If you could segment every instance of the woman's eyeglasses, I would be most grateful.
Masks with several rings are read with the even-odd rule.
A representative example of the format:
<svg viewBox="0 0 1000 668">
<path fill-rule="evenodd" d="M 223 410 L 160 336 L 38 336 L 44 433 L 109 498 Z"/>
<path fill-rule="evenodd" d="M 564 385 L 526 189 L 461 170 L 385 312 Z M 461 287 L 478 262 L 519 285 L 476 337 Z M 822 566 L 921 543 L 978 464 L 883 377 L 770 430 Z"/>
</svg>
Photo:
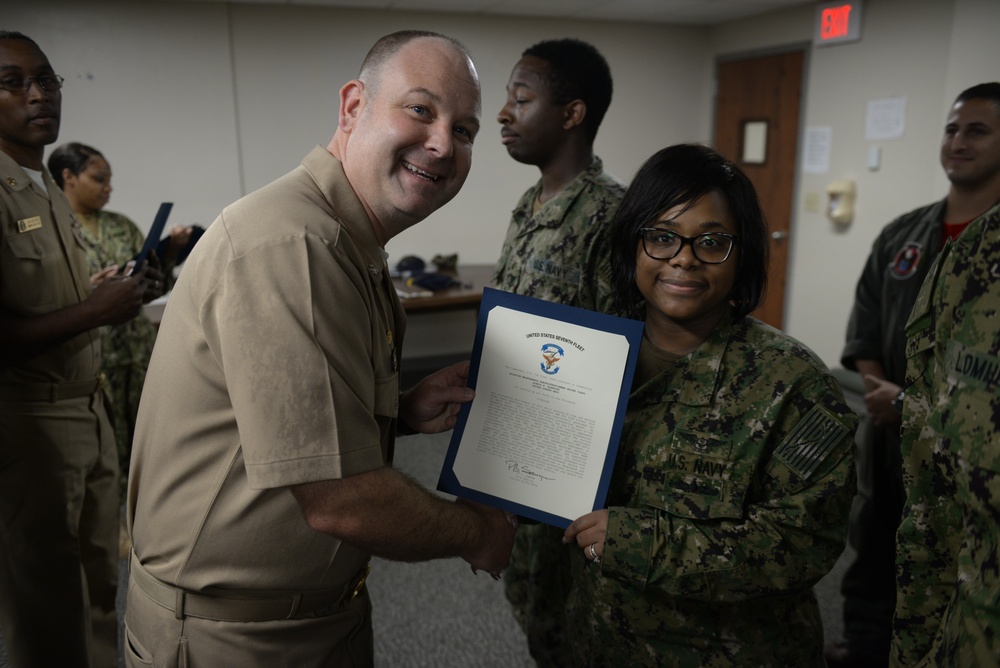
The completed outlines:
<svg viewBox="0 0 1000 668">
<path fill-rule="evenodd" d="M 659 228 L 640 228 L 640 232 L 644 251 L 649 257 L 659 260 L 669 260 L 678 255 L 685 244 L 690 244 L 695 257 L 701 262 L 711 264 L 717 264 L 725 262 L 729 257 L 733 247 L 737 240 L 736 235 L 716 232 L 700 234 L 693 237 L 686 237 L 671 231 Z"/>
</svg>

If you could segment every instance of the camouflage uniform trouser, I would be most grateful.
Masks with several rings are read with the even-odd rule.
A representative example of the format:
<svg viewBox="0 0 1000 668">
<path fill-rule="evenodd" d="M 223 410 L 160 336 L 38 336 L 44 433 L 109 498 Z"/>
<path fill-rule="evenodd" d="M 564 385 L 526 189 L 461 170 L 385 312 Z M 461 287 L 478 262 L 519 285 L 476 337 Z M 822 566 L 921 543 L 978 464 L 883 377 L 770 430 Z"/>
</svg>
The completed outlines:
<svg viewBox="0 0 1000 668">
<path fill-rule="evenodd" d="M 572 546 L 564 545 L 561 541 L 564 531 L 545 524 L 527 524 L 523 519 L 515 539 L 510 564 L 503 574 L 505 595 L 512 605 L 514 616 L 526 634 L 531 655 L 539 666 L 552 667 L 572 666 L 571 655 L 565 635 L 564 618 L 567 598 L 571 583 L 570 558 Z"/>
</svg>

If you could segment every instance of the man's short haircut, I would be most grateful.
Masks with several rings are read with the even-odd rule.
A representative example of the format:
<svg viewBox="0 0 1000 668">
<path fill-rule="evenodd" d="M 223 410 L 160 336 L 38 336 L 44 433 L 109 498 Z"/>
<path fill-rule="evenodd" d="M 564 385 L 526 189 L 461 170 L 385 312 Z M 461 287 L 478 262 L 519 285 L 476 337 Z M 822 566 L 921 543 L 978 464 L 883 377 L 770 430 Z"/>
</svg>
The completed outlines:
<svg viewBox="0 0 1000 668">
<path fill-rule="evenodd" d="M 1000 107 L 1000 82 L 990 82 L 988 83 L 982 83 L 969 88 L 960 93 L 955 100 L 956 103 L 974 99 L 981 99 L 991 101 Z"/>
<path fill-rule="evenodd" d="M 731 299 L 734 316 L 738 319 L 749 314 L 762 303 L 766 287 L 769 256 L 769 237 L 766 223 L 754 186 L 741 170 L 714 150 L 700 144 L 679 144 L 658 151 L 642 165 L 627 190 L 614 218 L 611 247 L 612 280 L 615 291 L 615 311 L 627 317 L 645 319 L 645 307 L 642 295 L 636 284 L 636 259 L 641 237 L 640 228 L 652 227 L 665 212 L 681 205 L 689 207 L 706 195 L 714 191 L 721 193 L 737 226 L 737 272 Z"/>
<path fill-rule="evenodd" d="M 26 41 L 32 44 L 37 48 L 41 50 L 37 43 L 34 40 L 20 32 L 8 30 L 0 29 L 0 41 L 5 40 L 21 40 Z"/>
<path fill-rule="evenodd" d="M 605 59 L 593 45 L 576 39 L 568 38 L 540 42 L 523 51 L 522 56 L 532 56 L 548 62 L 548 81 L 555 103 L 562 105 L 578 99 L 584 102 L 587 110 L 584 125 L 589 140 L 593 142 L 612 99 L 613 85 L 610 69 Z"/>
<path fill-rule="evenodd" d="M 435 38 L 443 40 L 449 43 L 471 61 L 471 56 L 467 47 L 459 41 L 449 36 L 437 32 L 420 30 L 402 30 L 383 36 L 371 47 L 362 64 L 357 78 L 371 88 L 377 88 L 382 68 L 386 62 L 390 59 L 404 46 L 411 41 L 421 38 Z"/>
<path fill-rule="evenodd" d="M 104 157 L 98 150 L 90 146 L 77 142 L 70 142 L 55 149 L 48 159 L 47 164 L 50 174 L 60 189 L 64 188 L 63 170 L 68 169 L 74 175 L 79 176 L 86 168 L 91 159 Z"/>
</svg>

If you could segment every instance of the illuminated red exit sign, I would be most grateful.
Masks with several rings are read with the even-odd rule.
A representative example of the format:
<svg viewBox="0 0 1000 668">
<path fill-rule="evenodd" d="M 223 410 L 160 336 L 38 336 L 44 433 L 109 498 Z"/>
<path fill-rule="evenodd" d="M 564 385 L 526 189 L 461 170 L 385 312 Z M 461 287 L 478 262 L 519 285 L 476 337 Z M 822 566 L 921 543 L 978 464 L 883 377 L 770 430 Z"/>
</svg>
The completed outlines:
<svg viewBox="0 0 1000 668">
<path fill-rule="evenodd" d="M 832 44 L 860 40 L 861 10 L 861 0 L 842 0 L 833 2 L 825 2 L 818 5 L 816 9 L 816 27 L 814 39 L 814 44 L 819 45 Z"/>
</svg>

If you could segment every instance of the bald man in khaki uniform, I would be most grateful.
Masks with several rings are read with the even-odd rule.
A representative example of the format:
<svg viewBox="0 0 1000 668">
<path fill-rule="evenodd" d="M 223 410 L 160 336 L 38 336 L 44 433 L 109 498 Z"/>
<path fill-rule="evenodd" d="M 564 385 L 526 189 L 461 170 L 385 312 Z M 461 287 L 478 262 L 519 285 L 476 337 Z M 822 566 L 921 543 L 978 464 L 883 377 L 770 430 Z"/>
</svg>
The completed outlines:
<svg viewBox="0 0 1000 668">
<path fill-rule="evenodd" d="M 357 78 L 342 87 L 340 121 L 330 145 L 314 149 L 296 170 L 225 209 L 195 248 L 166 308 L 140 407 L 129 487 L 129 523 L 134 546 L 126 621 L 128 665 L 371 666 L 373 661 L 371 608 L 364 582 L 371 554 L 404 561 L 461 556 L 475 568 L 495 572 L 506 566 L 515 530 L 501 511 L 435 496 L 389 467 L 397 424 L 430 434 L 453 426 L 459 405 L 473 396 L 464 386 L 468 365 L 449 367 L 400 396 L 398 380 L 405 316 L 387 273 L 384 243 L 453 198 L 467 177 L 480 110 L 478 77 L 463 46 L 442 35 L 408 31 L 387 36 L 374 45 Z"/>
</svg>

